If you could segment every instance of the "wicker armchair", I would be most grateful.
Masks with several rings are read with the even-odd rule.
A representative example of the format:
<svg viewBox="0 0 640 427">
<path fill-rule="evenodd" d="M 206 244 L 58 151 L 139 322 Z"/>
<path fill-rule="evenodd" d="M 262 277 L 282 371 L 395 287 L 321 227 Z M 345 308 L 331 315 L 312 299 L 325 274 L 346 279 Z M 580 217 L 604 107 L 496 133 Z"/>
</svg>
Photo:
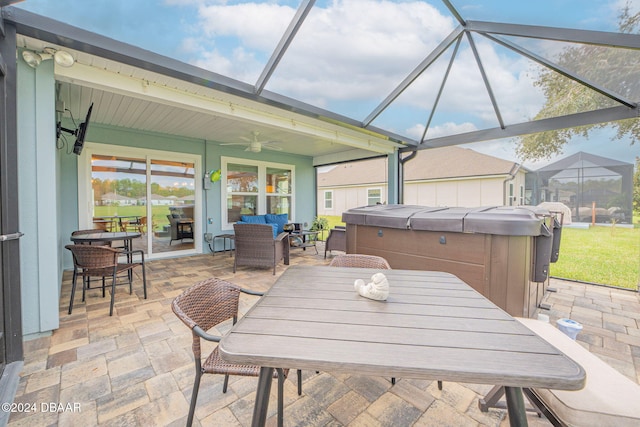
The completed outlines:
<svg viewBox="0 0 640 427">
<path fill-rule="evenodd" d="M 88 283 L 88 278 L 93 277 L 102 277 L 102 291 L 103 299 L 105 296 L 105 284 L 107 276 L 112 278 L 112 285 L 110 307 L 110 317 L 113 313 L 117 276 L 121 273 L 126 272 L 129 286 L 129 293 L 132 294 L 132 270 L 138 266 L 142 266 L 144 296 L 145 300 L 147 298 L 146 275 L 144 261 L 144 253 L 140 250 L 127 252 L 106 246 L 102 246 L 79 244 L 65 245 L 65 248 L 72 252 L 74 265 L 71 294 L 68 314 L 72 313 L 73 304 L 78 276 L 82 277 L 83 286 L 82 301 L 85 302 L 85 295 Z M 141 261 L 134 261 L 130 259 L 134 253 L 141 255 Z M 117 262 L 120 255 L 127 255 L 127 262 L 123 263 Z"/>
<path fill-rule="evenodd" d="M 222 337 L 209 334 L 207 331 L 219 324 L 232 318 L 236 324 L 240 292 L 252 295 L 260 296 L 262 293 L 246 290 L 222 279 L 212 278 L 197 283 L 174 299 L 172 303 L 172 309 L 176 316 L 191 329 L 193 338 L 192 349 L 194 354 L 196 373 L 193 387 L 187 426 L 191 426 L 193 421 L 200 382 L 202 374 L 224 374 L 223 394 L 227 391 L 229 375 L 252 376 L 259 376 L 260 366 L 242 365 L 237 365 L 226 362 L 220 357 L 217 345 L 204 362 L 201 358 L 201 339 L 219 343 Z M 278 426 L 282 426 L 283 420 L 283 384 L 289 369 L 277 369 L 274 373 L 274 377 L 278 379 Z M 298 394 L 301 395 L 301 373 L 298 369 Z"/>
<path fill-rule="evenodd" d="M 337 250 L 341 251 L 346 252 L 346 230 L 344 226 L 337 226 L 330 230 L 329 234 L 325 243 L 325 250 L 324 257 L 326 260 L 327 251 Z"/>
<path fill-rule="evenodd" d="M 289 241 L 287 232 L 281 233 L 274 239 L 273 226 L 266 224 L 234 224 L 235 240 L 234 274 L 236 271 L 237 266 L 243 265 L 259 267 L 272 267 L 274 276 L 275 275 L 277 263 L 284 258 L 284 264 L 289 266 Z"/>
<path fill-rule="evenodd" d="M 330 263 L 330 267 L 347 267 L 366 268 L 387 269 L 391 269 L 387 261 L 381 257 L 372 255 L 356 254 L 345 254 L 336 256 Z"/>
</svg>

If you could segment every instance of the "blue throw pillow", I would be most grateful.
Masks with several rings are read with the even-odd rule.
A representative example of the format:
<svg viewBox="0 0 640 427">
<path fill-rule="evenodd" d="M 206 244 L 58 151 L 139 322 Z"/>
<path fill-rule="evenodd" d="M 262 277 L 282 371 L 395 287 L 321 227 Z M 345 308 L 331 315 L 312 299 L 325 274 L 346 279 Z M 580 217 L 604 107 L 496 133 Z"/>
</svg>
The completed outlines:
<svg viewBox="0 0 640 427">
<path fill-rule="evenodd" d="M 266 225 L 271 225 L 273 229 L 273 235 L 274 239 L 277 238 L 278 234 L 279 234 L 278 229 L 278 228 L 277 224 L 268 224 Z"/>
<path fill-rule="evenodd" d="M 265 217 L 267 223 L 276 224 L 278 233 L 280 233 L 284 231 L 284 225 L 288 223 L 288 214 L 266 214 Z"/>
<path fill-rule="evenodd" d="M 252 224 L 266 224 L 267 222 L 265 218 L 265 215 L 241 215 L 241 221 Z"/>
</svg>

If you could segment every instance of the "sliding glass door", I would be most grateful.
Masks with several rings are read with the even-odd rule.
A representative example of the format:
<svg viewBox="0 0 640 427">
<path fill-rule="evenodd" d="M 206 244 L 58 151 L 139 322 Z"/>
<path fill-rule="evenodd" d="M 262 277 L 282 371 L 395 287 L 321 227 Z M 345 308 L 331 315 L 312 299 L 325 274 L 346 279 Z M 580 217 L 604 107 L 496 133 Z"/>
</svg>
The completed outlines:
<svg viewBox="0 0 640 427">
<path fill-rule="evenodd" d="M 199 157 L 173 153 L 107 146 L 102 144 L 88 144 L 79 162 L 79 200 L 85 199 L 85 203 L 80 203 L 80 222 L 90 228 L 98 228 L 108 231 L 121 231 L 140 232 L 141 238 L 134 240 L 134 248 L 143 250 L 150 256 L 174 255 L 178 252 L 201 252 L 201 245 L 199 228 L 200 208 L 200 181 L 195 179 L 199 164 Z"/>
</svg>

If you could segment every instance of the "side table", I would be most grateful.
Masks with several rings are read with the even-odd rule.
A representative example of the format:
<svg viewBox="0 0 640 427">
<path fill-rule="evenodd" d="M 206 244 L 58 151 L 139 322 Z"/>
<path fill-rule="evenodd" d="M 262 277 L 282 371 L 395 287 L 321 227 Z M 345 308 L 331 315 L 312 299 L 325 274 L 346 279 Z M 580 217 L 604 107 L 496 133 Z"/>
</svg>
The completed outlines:
<svg viewBox="0 0 640 427">
<path fill-rule="evenodd" d="M 223 252 L 226 252 L 227 250 L 226 248 L 227 240 L 229 240 L 229 250 L 230 254 L 229 255 L 231 258 L 233 250 L 234 249 L 232 243 L 234 242 L 235 236 L 234 234 L 221 234 L 219 235 L 215 235 L 213 238 L 213 242 L 214 248 L 215 250 L 215 239 L 219 238 L 223 239 Z M 215 251 L 213 253 L 215 256 Z"/>
<path fill-rule="evenodd" d="M 318 253 L 316 244 L 318 235 L 320 231 L 301 230 L 299 231 L 294 231 L 289 234 L 290 248 L 301 248 L 306 251 L 306 248 L 310 247 L 314 247 L 317 255 Z M 291 241 L 297 237 L 302 239 L 302 243 L 297 245 L 291 245 Z"/>
</svg>

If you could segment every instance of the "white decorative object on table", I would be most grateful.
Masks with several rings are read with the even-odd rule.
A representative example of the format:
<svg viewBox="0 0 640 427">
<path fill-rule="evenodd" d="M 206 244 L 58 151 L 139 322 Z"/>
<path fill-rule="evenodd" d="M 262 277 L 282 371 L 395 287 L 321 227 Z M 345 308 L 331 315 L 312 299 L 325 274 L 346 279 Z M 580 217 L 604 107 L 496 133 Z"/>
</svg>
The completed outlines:
<svg viewBox="0 0 640 427">
<path fill-rule="evenodd" d="M 382 301 L 386 300 L 389 294 L 389 284 L 385 275 L 381 273 L 376 273 L 371 278 L 371 282 L 365 284 L 364 280 L 358 278 L 354 283 L 354 288 L 361 296 L 372 299 Z"/>
</svg>

